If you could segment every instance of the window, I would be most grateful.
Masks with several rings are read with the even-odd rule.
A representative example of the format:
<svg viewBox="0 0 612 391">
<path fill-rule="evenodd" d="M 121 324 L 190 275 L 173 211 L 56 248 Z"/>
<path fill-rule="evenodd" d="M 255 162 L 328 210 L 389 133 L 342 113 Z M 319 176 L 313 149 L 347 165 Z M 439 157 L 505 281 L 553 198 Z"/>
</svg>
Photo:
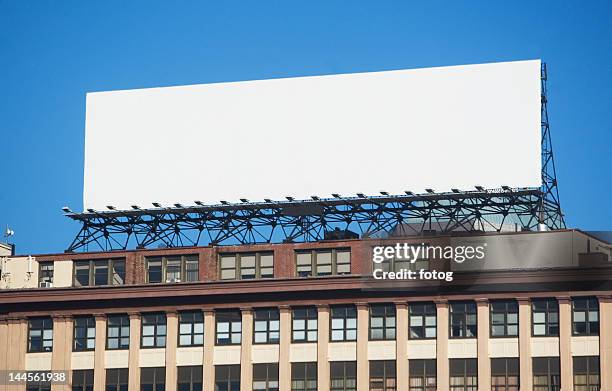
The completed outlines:
<svg viewBox="0 0 612 391">
<path fill-rule="evenodd" d="M 412 262 L 412 252 L 411 248 L 414 246 L 408 246 L 408 256 L 403 256 L 406 254 L 400 254 L 399 258 L 395 252 L 392 258 L 386 258 L 380 263 L 373 262 L 373 270 L 380 270 L 383 272 L 398 272 L 402 270 L 407 270 L 418 271 L 422 269 L 429 270 L 429 259 L 421 257 Z"/>
<path fill-rule="evenodd" d="M 396 311 L 394 305 L 372 305 L 370 308 L 370 340 L 395 340 L 396 328 Z"/>
<path fill-rule="evenodd" d="M 199 281 L 199 258 L 189 258 L 185 259 L 184 264 L 184 281 L 191 282 Z"/>
<path fill-rule="evenodd" d="M 106 347 L 108 350 L 125 349 L 129 349 L 130 323 L 129 317 L 126 315 L 109 315 L 107 318 L 107 336 Z"/>
<path fill-rule="evenodd" d="M 451 303 L 450 308 L 451 338 L 472 338 L 477 336 L 477 325 L 476 304 L 473 302 L 462 302 L 460 303 Z"/>
<path fill-rule="evenodd" d="M 412 262 L 406 259 L 390 258 L 391 259 L 386 259 L 380 263 L 374 263 L 374 270 L 379 270 L 385 272 L 399 272 L 403 270 L 407 270 L 418 271 L 422 269 L 429 270 L 429 259 L 417 259 L 416 261 Z"/>
<path fill-rule="evenodd" d="M 537 357 L 532 360 L 533 368 L 533 385 L 534 391 L 560 391 L 560 366 L 559 357 Z"/>
<path fill-rule="evenodd" d="M 593 297 L 587 298 L 572 298 L 572 307 L 573 311 L 572 315 L 573 323 L 573 335 L 582 336 L 595 335 L 599 335 L 599 312 L 597 299 Z"/>
<path fill-rule="evenodd" d="M 253 364 L 253 391 L 279 391 L 278 372 L 278 363 L 266 363 L 264 364 Z"/>
<path fill-rule="evenodd" d="M 149 367 L 145 368 L 141 368 L 141 377 L 140 381 L 141 385 L 141 391 L 165 391 L 165 367 Z"/>
<path fill-rule="evenodd" d="M 54 268 L 54 263 L 51 261 L 47 262 L 39 262 L 39 287 L 51 287 L 53 282 Z"/>
<path fill-rule="evenodd" d="M 574 391 L 598 391 L 600 388 L 600 365 L 598 356 L 582 356 L 580 357 L 573 357 L 574 385 Z"/>
<path fill-rule="evenodd" d="M 241 342 L 241 315 L 240 311 L 235 311 L 217 311 L 215 316 L 216 320 L 216 345 L 230 345 L 235 344 L 239 345 Z"/>
<path fill-rule="evenodd" d="M 318 318 L 317 307 L 298 307 L 293 309 L 292 334 L 292 342 L 317 342 Z"/>
<path fill-rule="evenodd" d="M 331 382 L 330 387 L 330 391 L 356 391 L 357 387 L 356 361 L 347 361 L 343 362 L 339 361 L 337 362 L 330 362 L 330 378 Z"/>
<path fill-rule="evenodd" d="M 559 336 L 559 311 L 558 302 L 554 299 L 534 299 L 532 302 L 532 330 L 533 336 Z"/>
<path fill-rule="evenodd" d="M 155 259 L 147 259 L 147 281 L 150 283 L 161 283 L 163 278 L 162 267 L 162 261 L 160 257 Z"/>
<path fill-rule="evenodd" d="M 117 369 L 106 369 L 106 391 L 128 391 L 128 368 L 119 368 Z"/>
<path fill-rule="evenodd" d="M 141 348 L 154 348 L 165 347 L 166 343 L 166 315 L 163 313 L 148 313 L 141 316 L 142 323 L 141 330 L 142 330 L 141 343 Z"/>
<path fill-rule="evenodd" d="M 95 346 L 95 335 L 96 329 L 95 318 L 92 316 L 86 316 L 84 317 L 75 317 L 73 321 L 73 351 L 83 351 L 94 350 Z"/>
<path fill-rule="evenodd" d="M 171 257 L 166 259 L 166 282 L 178 282 L 182 281 L 181 276 L 181 261 L 180 257 Z"/>
<path fill-rule="evenodd" d="M 72 370 L 72 391 L 93 391 L 93 387 L 94 381 L 93 377 L 95 372 L 92 370 Z"/>
<path fill-rule="evenodd" d="M 254 343 L 259 344 L 275 344 L 279 342 L 280 325 L 278 309 L 258 309 L 254 311 Z"/>
<path fill-rule="evenodd" d="M 429 270 L 429 259 L 422 258 L 418 258 L 415 262 L 411 263 L 410 262 L 406 268 L 406 269 L 414 271 L 419 271 L 422 269 Z M 395 266 L 397 267 L 397 263 Z"/>
<path fill-rule="evenodd" d="M 240 391 L 240 365 L 216 365 L 215 368 L 215 391 Z"/>
<path fill-rule="evenodd" d="M 49 317 L 44 318 L 35 318 L 29 319 L 28 326 L 28 352 L 51 352 L 53 344 L 53 320 Z"/>
<path fill-rule="evenodd" d="M 27 381 L 26 384 L 26 391 L 51 391 L 51 382 L 33 381 Z M 50 371 L 36 371 L 39 372 L 47 373 Z"/>
<path fill-rule="evenodd" d="M 437 387 L 437 364 L 435 359 L 421 360 L 411 360 L 409 362 L 409 391 L 436 391 Z"/>
<path fill-rule="evenodd" d="M 370 375 L 370 391 L 396 391 L 396 364 L 395 360 L 386 360 L 384 361 L 370 361 L 369 365 Z"/>
<path fill-rule="evenodd" d="M 178 342 L 179 346 L 203 346 L 203 340 L 204 326 L 203 313 L 200 311 L 192 311 L 188 312 L 179 312 L 179 340 Z"/>
<path fill-rule="evenodd" d="M 90 280 L 91 282 L 90 271 L 90 261 L 74 261 L 74 269 L 73 286 L 87 286 L 91 285 Z"/>
<path fill-rule="evenodd" d="M 357 314 L 355 306 L 333 306 L 331 309 L 331 341 L 355 341 L 357 336 Z"/>
<path fill-rule="evenodd" d="M 325 276 L 330 275 L 339 275 L 350 274 L 350 249 L 330 249 L 328 250 L 322 250 L 302 251 L 296 252 L 296 269 L 298 277 Z"/>
<path fill-rule="evenodd" d="M 274 260 L 273 253 L 236 253 L 234 254 L 220 254 L 219 259 L 219 278 L 222 280 L 247 279 L 274 278 Z"/>
<path fill-rule="evenodd" d="M 491 360 L 491 387 L 492 391 L 519 391 L 519 358 L 495 358 Z"/>
<path fill-rule="evenodd" d="M 73 286 L 89 286 L 112 285 L 123 285 L 125 282 L 125 260 L 121 259 L 103 259 L 99 260 L 74 261 Z"/>
<path fill-rule="evenodd" d="M 436 338 L 437 328 L 437 320 L 436 305 L 433 303 L 411 303 L 409 306 L 409 339 L 432 339 Z"/>
<path fill-rule="evenodd" d="M 331 275 L 335 273 L 333 273 L 333 268 L 332 263 L 333 253 L 330 249 L 329 251 L 316 251 L 311 253 L 311 257 L 314 262 L 314 268 L 316 275 L 321 276 Z"/>
<path fill-rule="evenodd" d="M 299 362 L 297 363 L 291 363 L 291 369 L 292 391 L 317 391 L 317 362 Z"/>
<path fill-rule="evenodd" d="M 196 366 L 179 366 L 177 369 L 177 391 L 202 391 L 203 381 L 203 367 L 200 365 Z"/>
<path fill-rule="evenodd" d="M 491 331 L 491 337 L 513 337 L 518 336 L 518 303 L 514 300 L 509 300 L 507 301 L 493 301 L 490 303 Z"/>
<path fill-rule="evenodd" d="M 189 255 L 187 256 L 151 257 L 146 259 L 147 269 L 147 282 L 152 283 L 159 283 L 163 282 L 167 283 L 192 282 L 199 280 L 199 260 L 198 255 Z"/>
<path fill-rule="evenodd" d="M 93 285 L 99 286 L 100 285 L 110 285 L 109 278 L 109 268 L 108 261 L 101 260 L 103 261 L 93 261 L 93 281 L 94 281 Z"/>
<path fill-rule="evenodd" d="M 450 359 L 450 390 L 478 391 L 477 372 L 477 359 Z"/>
</svg>

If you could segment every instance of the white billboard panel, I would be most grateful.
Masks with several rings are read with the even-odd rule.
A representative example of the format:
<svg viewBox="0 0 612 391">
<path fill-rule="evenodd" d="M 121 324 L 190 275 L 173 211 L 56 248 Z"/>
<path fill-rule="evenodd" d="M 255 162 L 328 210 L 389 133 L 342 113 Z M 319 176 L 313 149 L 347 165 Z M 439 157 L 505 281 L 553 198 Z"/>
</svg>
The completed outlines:
<svg viewBox="0 0 612 391">
<path fill-rule="evenodd" d="M 241 198 L 257 201 L 268 198 L 282 201 L 286 195 L 305 200 L 312 195 L 328 197 L 334 192 L 348 197 L 360 193 L 377 196 L 381 190 L 400 195 L 405 190 L 420 192 L 427 188 L 445 192 L 453 188 L 472 190 L 475 184 L 490 188 L 506 185 L 514 187 L 540 187 L 540 60 L 514 62 L 238 82 L 91 93 L 87 94 L 84 190 L 84 208 L 105 209 L 106 204 L 127 210 L 132 205 L 151 208 L 151 203 L 192 205 L 195 199 L 215 205 L 221 200 L 236 201 Z"/>
</svg>

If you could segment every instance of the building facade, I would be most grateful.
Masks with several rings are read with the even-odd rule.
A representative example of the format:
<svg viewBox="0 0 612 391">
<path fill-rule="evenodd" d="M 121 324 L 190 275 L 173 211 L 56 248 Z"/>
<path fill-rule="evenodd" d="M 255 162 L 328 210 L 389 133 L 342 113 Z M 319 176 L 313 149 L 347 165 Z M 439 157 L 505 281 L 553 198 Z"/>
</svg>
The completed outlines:
<svg viewBox="0 0 612 391">
<path fill-rule="evenodd" d="M 11 244 L 0 242 L 0 256 L 4 257 L 5 256 L 12 256 L 14 252 L 14 246 Z"/>
<path fill-rule="evenodd" d="M 65 371 L 66 383 L 49 385 L 34 381 L 0 385 L 0 390 L 153 390 L 158 391 L 295 390 L 354 391 L 559 390 L 612 390 L 612 263 L 610 245 L 575 229 L 564 231 L 323 241 L 319 242 L 129 250 L 108 252 L 56 254 L 3 258 L 0 285 L 0 371 Z M 439 257 L 422 257 L 411 263 L 397 256 L 373 263 L 374 247 L 400 244 L 461 247 L 486 242 L 487 256 L 481 261 L 450 262 Z M 422 270 L 452 272 L 452 280 L 374 280 L 373 271 Z"/>
</svg>

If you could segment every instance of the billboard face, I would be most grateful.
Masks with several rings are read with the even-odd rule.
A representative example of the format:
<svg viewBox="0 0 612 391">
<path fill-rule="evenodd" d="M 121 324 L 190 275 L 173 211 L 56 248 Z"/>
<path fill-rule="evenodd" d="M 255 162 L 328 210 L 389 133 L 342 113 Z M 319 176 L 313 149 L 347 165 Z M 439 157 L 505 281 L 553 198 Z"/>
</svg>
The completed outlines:
<svg viewBox="0 0 612 391">
<path fill-rule="evenodd" d="M 348 197 L 360 193 L 377 196 L 381 190 L 397 195 L 408 189 L 418 193 L 429 187 L 439 192 L 457 188 L 470 191 L 476 185 L 492 188 L 504 185 L 515 187 L 540 187 L 540 60 L 500 63 L 211 84 L 92 93 L 87 94 L 84 188 L 84 208 L 104 209 L 107 204 L 126 210 L 132 205 L 151 208 L 151 203 L 192 205 L 195 199 L 215 205 L 221 200 L 236 201 L 243 197 L 257 202 L 265 198 L 283 200 L 286 195 L 305 200 L 314 195 L 327 198 L 334 192 Z"/>
</svg>

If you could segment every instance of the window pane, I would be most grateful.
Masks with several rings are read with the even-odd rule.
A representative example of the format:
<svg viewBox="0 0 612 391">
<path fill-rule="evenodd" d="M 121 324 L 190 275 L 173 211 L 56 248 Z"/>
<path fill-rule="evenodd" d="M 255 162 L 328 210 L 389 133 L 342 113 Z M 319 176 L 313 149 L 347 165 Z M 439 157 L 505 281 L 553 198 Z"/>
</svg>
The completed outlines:
<svg viewBox="0 0 612 391">
<path fill-rule="evenodd" d="M 236 259 L 234 255 L 230 256 L 221 256 L 221 267 L 224 269 L 235 268 L 235 265 Z"/>
<path fill-rule="evenodd" d="M 162 281 L 162 263 L 161 259 L 151 259 L 147 261 L 148 273 L 148 281 L 151 283 L 158 283 Z"/>
<path fill-rule="evenodd" d="M 90 261 L 80 261 L 78 262 L 74 262 L 74 282 L 75 286 L 89 286 L 89 269 Z"/>
<path fill-rule="evenodd" d="M 112 263 L 113 270 L 112 279 L 111 283 L 114 285 L 123 285 L 125 280 L 125 261 L 119 260 L 113 260 Z"/>
<path fill-rule="evenodd" d="M 222 270 L 221 273 L 221 279 L 225 279 L 223 280 L 230 279 L 235 279 L 236 277 L 236 273 L 235 269 L 231 269 L 229 270 Z"/>
<path fill-rule="evenodd" d="M 545 323 L 546 315 L 546 313 L 540 312 L 542 313 L 538 312 L 537 313 L 533 313 L 533 322 L 536 323 Z"/>
<path fill-rule="evenodd" d="M 199 279 L 199 261 L 196 257 L 196 259 L 191 259 L 191 258 L 186 260 L 185 265 L 185 278 L 187 282 L 191 282 L 198 281 Z"/>
</svg>

